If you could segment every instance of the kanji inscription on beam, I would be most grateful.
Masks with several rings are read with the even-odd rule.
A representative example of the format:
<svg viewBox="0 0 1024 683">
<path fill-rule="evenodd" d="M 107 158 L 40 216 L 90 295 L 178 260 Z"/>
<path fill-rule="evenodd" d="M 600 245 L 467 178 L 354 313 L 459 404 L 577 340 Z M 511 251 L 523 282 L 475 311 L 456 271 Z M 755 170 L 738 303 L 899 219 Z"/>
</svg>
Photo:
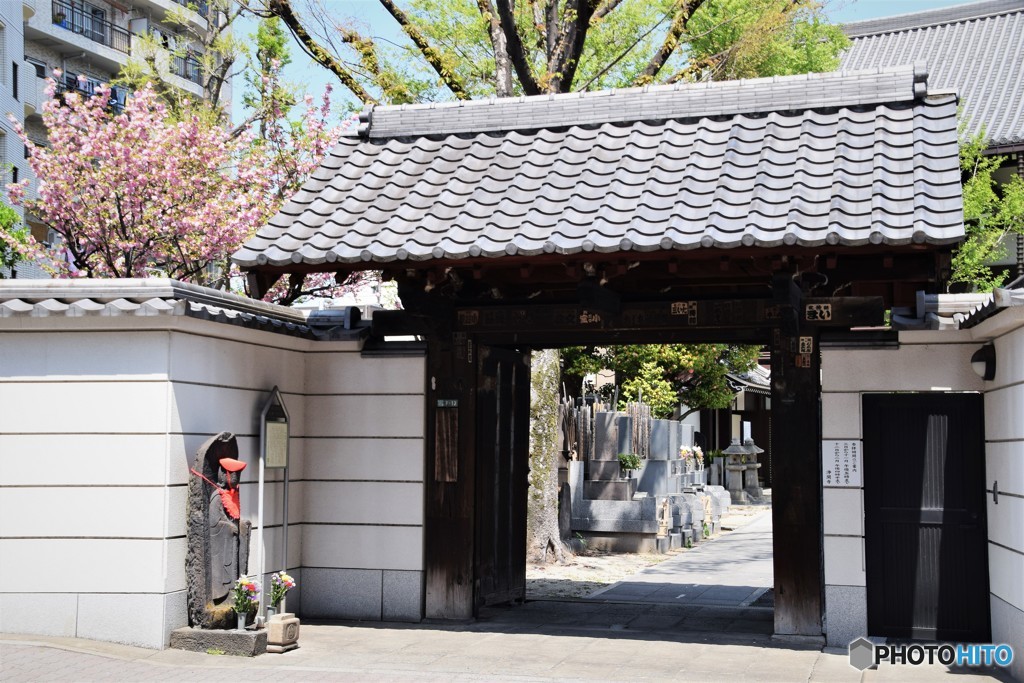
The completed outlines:
<svg viewBox="0 0 1024 683">
<path fill-rule="evenodd" d="M 857 440 L 822 440 L 822 464 L 823 486 L 828 487 L 862 487 L 862 461 L 861 442 Z"/>
<path fill-rule="evenodd" d="M 683 302 L 672 302 L 670 309 L 671 316 L 681 316 L 686 317 L 687 324 L 696 325 L 697 321 L 697 301 L 687 301 Z"/>
<path fill-rule="evenodd" d="M 832 304 L 826 303 L 813 303 L 805 305 L 805 320 L 812 322 L 817 322 L 830 321 L 832 318 Z"/>
</svg>

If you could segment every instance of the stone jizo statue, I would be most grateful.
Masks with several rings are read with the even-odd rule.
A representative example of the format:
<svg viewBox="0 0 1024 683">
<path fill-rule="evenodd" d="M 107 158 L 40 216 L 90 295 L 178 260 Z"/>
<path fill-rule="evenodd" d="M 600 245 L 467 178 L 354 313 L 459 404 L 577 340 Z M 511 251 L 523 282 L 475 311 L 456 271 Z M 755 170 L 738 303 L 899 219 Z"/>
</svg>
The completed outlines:
<svg viewBox="0 0 1024 683">
<path fill-rule="evenodd" d="M 233 597 L 232 589 L 239 576 L 247 572 L 250 523 L 241 519 L 238 487 L 241 473 L 247 465 L 238 459 L 238 448 L 235 436 L 228 432 L 222 432 L 204 443 L 198 451 L 190 473 L 187 530 L 188 546 L 186 565 L 190 625 L 205 628 L 234 628 L 236 621 L 232 608 Z"/>
</svg>

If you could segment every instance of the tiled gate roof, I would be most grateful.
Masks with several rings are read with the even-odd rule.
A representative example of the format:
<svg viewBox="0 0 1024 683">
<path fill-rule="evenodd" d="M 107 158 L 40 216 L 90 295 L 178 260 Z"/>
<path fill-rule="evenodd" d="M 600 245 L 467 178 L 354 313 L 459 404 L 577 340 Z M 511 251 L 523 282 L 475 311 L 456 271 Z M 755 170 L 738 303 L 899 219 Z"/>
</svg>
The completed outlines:
<svg viewBox="0 0 1024 683">
<path fill-rule="evenodd" d="M 920 66 L 707 84 L 398 107 L 378 107 L 368 112 L 358 134 L 342 139 L 304 187 L 233 257 L 242 267 L 332 268 L 331 264 L 377 264 L 523 255 L 755 247 L 931 243 L 947 244 L 963 236 L 954 95 L 925 97 L 925 71 Z"/>
</svg>

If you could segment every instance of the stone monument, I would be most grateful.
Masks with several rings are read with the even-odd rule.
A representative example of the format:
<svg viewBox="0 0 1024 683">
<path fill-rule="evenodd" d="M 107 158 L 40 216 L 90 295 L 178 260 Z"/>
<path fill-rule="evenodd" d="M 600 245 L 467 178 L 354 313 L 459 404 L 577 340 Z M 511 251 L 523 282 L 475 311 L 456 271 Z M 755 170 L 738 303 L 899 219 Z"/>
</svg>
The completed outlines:
<svg viewBox="0 0 1024 683">
<path fill-rule="evenodd" d="M 232 589 L 236 580 L 247 572 L 250 522 L 241 519 L 238 487 L 241 471 L 247 466 L 238 459 L 237 441 L 233 433 L 223 432 L 206 441 L 198 451 L 192 467 L 189 488 L 187 528 L 188 549 L 186 560 L 189 624 L 203 629 L 234 628 L 237 620 L 232 608 L 233 597 Z"/>
</svg>

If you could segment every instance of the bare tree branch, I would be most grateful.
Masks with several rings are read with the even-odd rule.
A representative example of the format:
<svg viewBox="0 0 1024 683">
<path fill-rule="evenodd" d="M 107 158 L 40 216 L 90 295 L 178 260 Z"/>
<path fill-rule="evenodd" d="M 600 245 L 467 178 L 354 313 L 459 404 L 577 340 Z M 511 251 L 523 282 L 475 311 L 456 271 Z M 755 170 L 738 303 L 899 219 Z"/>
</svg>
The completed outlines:
<svg viewBox="0 0 1024 683">
<path fill-rule="evenodd" d="M 268 8 L 271 13 L 281 19 L 292 33 L 296 40 L 309 57 L 326 68 L 337 76 L 343 85 L 347 88 L 364 104 L 376 104 L 377 100 L 359 84 L 349 71 L 345 68 L 318 43 L 309 34 L 302 25 L 291 6 L 290 0 L 268 0 Z"/>
<path fill-rule="evenodd" d="M 621 4 L 622 0 L 603 0 L 594 12 L 593 19 L 597 20 L 601 19 L 615 9 Z"/>
<path fill-rule="evenodd" d="M 512 0 L 496 0 L 502 29 L 507 38 L 507 45 L 508 55 L 515 69 L 518 78 L 525 94 L 530 95 L 540 94 L 540 88 L 532 72 L 513 13 Z"/>
<path fill-rule="evenodd" d="M 496 94 L 500 97 L 508 97 L 512 95 L 512 70 L 510 58 L 508 52 L 508 43 L 506 35 L 491 0 L 477 0 L 477 4 L 482 17 L 487 23 L 495 61 L 495 80 Z"/>
<path fill-rule="evenodd" d="M 563 11 L 562 22 L 554 52 L 549 60 L 549 70 L 551 77 L 549 92 L 568 92 L 571 88 L 583 49 L 593 14 L 597 6 L 597 0 L 568 0 Z"/>
<path fill-rule="evenodd" d="M 662 25 L 661 20 L 641 35 L 617 57 L 611 61 L 603 68 L 582 86 L 578 89 L 584 91 L 588 89 L 590 85 L 600 78 L 613 68 L 652 33 Z"/>
<path fill-rule="evenodd" d="M 685 31 L 688 23 L 694 12 L 703 4 L 704 0 L 679 0 L 672 23 L 662 45 L 652 58 L 640 76 L 634 81 L 634 85 L 645 85 L 650 83 L 654 80 L 669 58 L 679 45 L 681 37 Z"/>
<path fill-rule="evenodd" d="M 435 48 L 431 46 L 421 31 L 415 26 L 404 12 L 391 0 L 379 0 L 382 6 L 392 15 L 419 50 L 426 60 L 453 94 L 460 99 L 472 99 L 458 75 L 443 63 L 442 54 Z"/>
</svg>

